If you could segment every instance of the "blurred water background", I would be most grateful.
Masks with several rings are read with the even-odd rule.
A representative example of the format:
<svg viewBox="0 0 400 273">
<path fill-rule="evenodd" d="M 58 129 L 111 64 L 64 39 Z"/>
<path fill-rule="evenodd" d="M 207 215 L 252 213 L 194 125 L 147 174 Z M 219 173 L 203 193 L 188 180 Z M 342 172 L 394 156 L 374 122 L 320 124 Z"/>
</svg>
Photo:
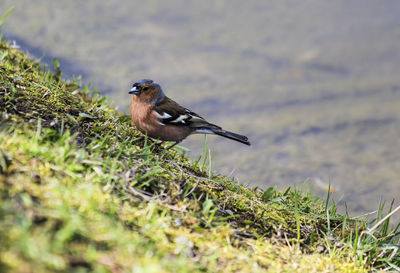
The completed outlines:
<svg viewBox="0 0 400 273">
<path fill-rule="evenodd" d="M 15 8 L 4 24 L 5 38 L 13 40 L 24 50 L 48 63 L 58 57 L 65 77 L 83 75 L 83 83 L 89 83 L 111 99 L 119 110 L 127 113 L 130 98 L 127 92 L 133 82 L 142 78 L 150 78 L 161 84 L 166 94 L 209 120 L 231 130 L 248 135 L 252 143 L 251 148 L 219 137 L 208 137 L 210 150 L 216 153 L 213 162 L 217 171 L 236 178 L 242 183 L 266 187 L 277 185 L 282 189 L 292 185 L 299 185 L 309 177 L 306 187 L 311 186 L 314 193 L 324 196 L 329 182 L 334 189 L 334 198 L 342 205 L 346 202 L 351 215 L 359 215 L 376 209 L 381 198 L 389 202 L 400 195 L 400 7 L 399 0 L 377 1 L 373 0 L 239 1 L 220 0 L 216 1 L 159 0 L 141 1 L 92 0 L 78 1 L 25 0 L 0 0 L 0 13 L 4 14 L 10 6 Z M 197 158 L 202 152 L 203 136 L 193 136 L 181 144 L 191 149 L 190 156 Z"/>
</svg>

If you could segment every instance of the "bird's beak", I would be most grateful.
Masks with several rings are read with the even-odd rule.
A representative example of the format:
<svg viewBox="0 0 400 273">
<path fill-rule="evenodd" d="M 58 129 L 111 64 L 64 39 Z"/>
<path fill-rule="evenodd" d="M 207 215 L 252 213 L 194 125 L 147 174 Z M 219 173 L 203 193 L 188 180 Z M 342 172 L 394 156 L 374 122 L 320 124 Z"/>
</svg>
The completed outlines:
<svg viewBox="0 0 400 273">
<path fill-rule="evenodd" d="M 139 95 L 140 95 L 140 91 L 135 85 L 128 93 L 130 94 Z"/>
</svg>

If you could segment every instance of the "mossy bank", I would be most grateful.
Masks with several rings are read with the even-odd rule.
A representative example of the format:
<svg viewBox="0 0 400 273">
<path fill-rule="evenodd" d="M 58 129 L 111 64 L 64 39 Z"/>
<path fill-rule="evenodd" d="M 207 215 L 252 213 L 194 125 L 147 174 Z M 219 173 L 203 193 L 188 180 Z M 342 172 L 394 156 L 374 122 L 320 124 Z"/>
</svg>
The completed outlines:
<svg viewBox="0 0 400 273">
<path fill-rule="evenodd" d="M 81 87 L 77 80 L 63 81 L 56 61 L 54 73 L 49 72 L 38 62 L 3 41 L 0 45 L 0 242 L 0 272 L 362 272 L 383 268 L 395 269 L 400 267 L 395 229 L 390 229 L 388 219 L 372 231 L 368 229 L 368 223 L 337 214 L 334 203 L 317 198 L 292 188 L 278 193 L 274 187 L 265 190 L 253 189 L 211 171 L 207 148 L 197 163 L 187 159 L 181 149 L 168 150 L 139 133 L 130 122 L 129 117 L 112 109 L 102 97 L 87 87 Z"/>
</svg>

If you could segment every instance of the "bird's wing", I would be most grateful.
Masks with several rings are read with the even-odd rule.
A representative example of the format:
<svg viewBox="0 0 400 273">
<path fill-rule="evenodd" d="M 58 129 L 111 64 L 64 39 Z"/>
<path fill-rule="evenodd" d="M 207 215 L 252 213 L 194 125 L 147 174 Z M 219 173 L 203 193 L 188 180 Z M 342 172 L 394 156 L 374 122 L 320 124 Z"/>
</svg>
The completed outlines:
<svg viewBox="0 0 400 273">
<path fill-rule="evenodd" d="M 155 105 L 154 109 L 158 115 L 160 122 L 165 125 L 188 126 L 194 129 L 199 128 L 211 126 L 219 127 L 209 123 L 203 118 L 197 114 L 182 106 L 167 97 L 165 97 L 163 101 Z"/>
<path fill-rule="evenodd" d="M 166 96 L 162 101 L 154 106 L 154 109 L 158 116 L 158 120 L 161 124 L 165 125 L 186 126 L 192 129 L 194 133 L 215 134 L 249 145 L 248 137 L 227 131 L 216 125 L 208 122 L 203 118 L 197 114 L 193 112 L 188 109 L 181 106 L 177 103 Z"/>
</svg>

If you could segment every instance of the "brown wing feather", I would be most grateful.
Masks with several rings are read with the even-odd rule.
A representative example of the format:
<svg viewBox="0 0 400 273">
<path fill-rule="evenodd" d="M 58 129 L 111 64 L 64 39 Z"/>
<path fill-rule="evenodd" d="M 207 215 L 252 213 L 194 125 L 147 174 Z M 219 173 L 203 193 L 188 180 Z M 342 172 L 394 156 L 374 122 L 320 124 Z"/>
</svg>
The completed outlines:
<svg viewBox="0 0 400 273">
<path fill-rule="evenodd" d="M 167 124 L 179 126 L 189 126 L 193 128 L 197 128 L 212 125 L 203 118 L 197 114 L 182 106 L 167 97 L 163 101 L 155 105 L 154 109 L 160 116 L 160 120 L 163 124 Z"/>
<path fill-rule="evenodd" d="M 161 115 L 163 115 L 163 113 L 166 113 L 174 118 L 178 118 L 181 115 L 185 114 L 186 110 L 187 109 L 183 107 L 174 101 L 167 97 L 165 97 L 160 103 L 156 104 L 154 109 Z"/>
</svg>

